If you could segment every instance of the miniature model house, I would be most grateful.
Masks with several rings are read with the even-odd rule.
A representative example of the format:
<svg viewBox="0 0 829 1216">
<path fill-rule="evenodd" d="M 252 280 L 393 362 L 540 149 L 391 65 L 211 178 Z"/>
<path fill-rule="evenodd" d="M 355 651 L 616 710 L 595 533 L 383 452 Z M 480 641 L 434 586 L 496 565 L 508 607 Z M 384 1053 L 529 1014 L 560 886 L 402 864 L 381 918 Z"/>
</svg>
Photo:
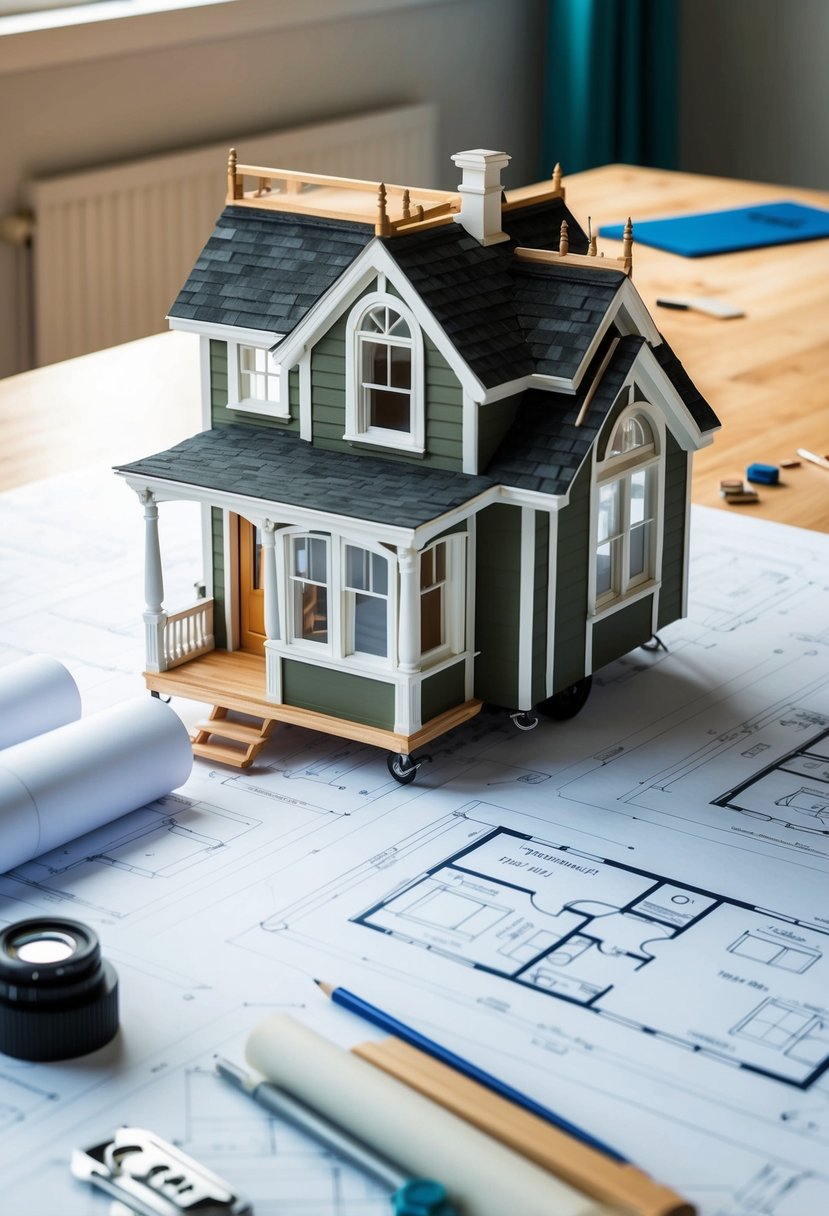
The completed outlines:
<svg viewBox="0 0 829 1216">
<path fill-rule="evenodd" d="M 662 338 L 632 283 L 630 229 L 620 259 L 600 256 L 568 210 L 558 172 L 549 183 L 504 194 L 499 177 L 509 157 L 478 149 L 453 157 L 463 178 L 456 194 L 240 166 L 230 154 L 227 207 L 170 313 L 172 327 L 201 334 L 204 430 L 176 447 L 118 469 L 145 504 L 147 686 L 215 705 L 193 746 L 212 758 L 247 764 L 275 722 L 294 723 L 384 747 L 398 781 L 415 776 L 414 750 L 492 703 L 520 715 L 566 716 L 581 707 L 593 671 L 646 641 L 685 610 L 691 452 L 709 442 L 718 421 Z M 202 503 L 210 558 L 207 599 L 180 613 L 164 609 L 157 504 L 175 498 Z"/>
</svg>

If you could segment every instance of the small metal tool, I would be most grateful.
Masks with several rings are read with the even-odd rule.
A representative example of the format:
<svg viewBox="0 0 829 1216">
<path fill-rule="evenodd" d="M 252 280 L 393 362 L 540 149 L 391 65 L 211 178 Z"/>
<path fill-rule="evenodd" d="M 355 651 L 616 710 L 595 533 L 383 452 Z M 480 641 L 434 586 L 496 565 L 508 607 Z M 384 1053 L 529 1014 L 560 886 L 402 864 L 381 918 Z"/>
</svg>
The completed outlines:
<svg viewBox="0 0 829 1216">
<path fill-rule="evenodd" d="M 254 1216 L 251 1204 L 225 1181 L 169 1143 L 144 1128 L 120 1127 L 112 1138 L 85 1150 L 74 1150 L 69 1166 L 74 1176 L 102 1190 L 115 1201 L 110 1210 L 112 1216 L 243 1216 Z"/>
</svg>

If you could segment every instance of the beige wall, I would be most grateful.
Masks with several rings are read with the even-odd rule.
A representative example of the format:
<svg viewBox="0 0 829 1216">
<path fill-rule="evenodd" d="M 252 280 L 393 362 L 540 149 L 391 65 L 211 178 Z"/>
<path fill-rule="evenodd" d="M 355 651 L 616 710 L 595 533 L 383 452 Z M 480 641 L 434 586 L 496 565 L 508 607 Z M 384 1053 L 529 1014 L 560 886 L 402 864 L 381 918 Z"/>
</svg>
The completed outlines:
<svg viewBox="0 0 829 1216">
<path fill-rule="evenodd" d="M 465 148 L 483 146 L 509 151 L 515 158 L 505 179 L 508 186 L 537 179 L 536 153 L 540 120 L 540 45 L 543 14 L 540 0 L 447 0 L 387 13 L 136 54 L 0 75 L 0 215 L 19 205 L 21 185 L 30 178 L 203 143 L 350 113 L 387 104 L 432 100 L 440 104 L 440 153 L 447 170 L 438 187 L 455 187 L 458 178 L 449 154 Z M 0 376 L 25 367 L 27 354 L 18 315 L 25 299 L 24 258 L 0 245 Z"/>
</svg>

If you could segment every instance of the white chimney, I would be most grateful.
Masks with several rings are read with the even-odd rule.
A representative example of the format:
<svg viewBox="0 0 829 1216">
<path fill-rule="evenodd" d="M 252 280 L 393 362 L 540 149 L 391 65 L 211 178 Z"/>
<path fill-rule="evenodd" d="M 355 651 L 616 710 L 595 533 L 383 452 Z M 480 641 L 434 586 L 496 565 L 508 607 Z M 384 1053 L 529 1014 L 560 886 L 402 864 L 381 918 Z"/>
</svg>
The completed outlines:
<svg viewBox="0 0 829 1216">
<path fill-rule="evenodd" d="M 474 149 L 453 155 L 452 159 L 456 166 L 463 171 L 463 178 L 458 188 L 461 195 L 461 212 L 453 218 L 463 226 L 467 232 L 485 246 L 509 240 L 509 236 L 501 230 L 501 200 L 502 188 L 500 180 L 501 171 L 507 166 L 511 158 L 507 153 L 483 149 Z"/>
</svg>

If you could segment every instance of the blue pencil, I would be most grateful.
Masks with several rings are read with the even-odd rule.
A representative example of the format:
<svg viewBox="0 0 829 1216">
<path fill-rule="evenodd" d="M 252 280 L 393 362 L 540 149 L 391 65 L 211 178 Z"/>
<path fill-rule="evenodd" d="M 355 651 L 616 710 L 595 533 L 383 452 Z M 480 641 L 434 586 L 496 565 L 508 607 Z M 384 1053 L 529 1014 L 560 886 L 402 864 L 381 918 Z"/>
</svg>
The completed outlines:
<svg viewBox="0 0 829 1216">
<path fill-rule="evenodd" d="M 491 1074 L 483 1070 L 346 989 L 315 980 L 320 989 L 334 1002 L 397 1038 L 420 1050 L 561 1130 L 620 1164 L 629 1164 L 628 1159 L 614 1149 Z"/>
</svg>

